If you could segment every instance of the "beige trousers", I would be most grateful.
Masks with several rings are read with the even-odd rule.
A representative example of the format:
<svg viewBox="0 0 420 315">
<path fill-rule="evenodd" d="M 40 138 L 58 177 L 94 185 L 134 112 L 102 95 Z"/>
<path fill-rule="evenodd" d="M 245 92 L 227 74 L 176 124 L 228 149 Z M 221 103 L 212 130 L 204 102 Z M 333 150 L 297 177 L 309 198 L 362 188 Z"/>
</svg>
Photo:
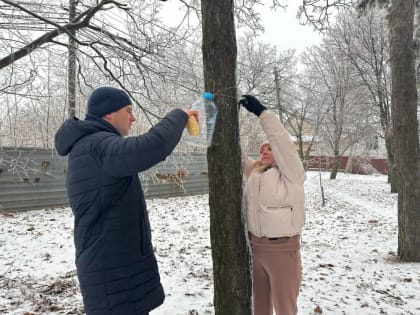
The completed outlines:
<svg viewBox="0 0 420 315">
<path fill-rule="evenodd" d="M 274 240 L 263 237 L 259 238 L 250 234 L 250 241 L 253 257 L 252 259 L 253 263 L 252 273 L 253 277 L 253 293 L 254 315 L 273 315 L 273 307 L 277 315 L 297 315 L 297 300 L 302 276 L 300 250 L 300 236 L 284 237 Z"/>
</svg>

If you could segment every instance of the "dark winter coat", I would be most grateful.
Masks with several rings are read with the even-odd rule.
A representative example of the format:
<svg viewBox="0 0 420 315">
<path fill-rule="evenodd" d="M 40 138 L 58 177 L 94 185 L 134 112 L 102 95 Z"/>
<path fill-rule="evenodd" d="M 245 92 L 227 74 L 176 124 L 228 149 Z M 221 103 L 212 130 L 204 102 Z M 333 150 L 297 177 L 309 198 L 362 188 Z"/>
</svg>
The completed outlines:
<svg viewBox="0 0 420 315">
<path fill-rule="evenodd" d="M 58 130 L 55 137 L 56 151 L 61 155 L 68 155 L 67 190 L 75 220 L 74 236 L 76 252 L 76 266 L 86 313 L 90 315 L 133 315 L 146 313 L 163 303 L 164 293 L 160 281 L 157 263 L 153 251 L 149 221 L 143 191 L 137 174 L 164 160 L 172 151 L 179 141 L 188 118 L 184 111 L 177 109 L 168 114 L 148 132 L 140 136 L 123 138 L 113 126 L 101 119 L 89 120 L 68 119 Z"/>
</svg>

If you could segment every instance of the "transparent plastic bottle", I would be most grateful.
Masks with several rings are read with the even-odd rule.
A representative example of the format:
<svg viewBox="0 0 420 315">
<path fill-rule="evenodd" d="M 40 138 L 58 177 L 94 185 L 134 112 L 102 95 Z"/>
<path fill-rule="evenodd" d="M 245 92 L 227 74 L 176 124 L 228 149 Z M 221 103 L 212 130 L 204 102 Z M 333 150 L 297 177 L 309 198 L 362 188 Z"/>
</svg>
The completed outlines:
<svg viewBox="0 0 420 315">
<path fill-rule="evenodd" d="M 188 144 L 193 145 L 199 147 L 207 147 L 211 145 L 215 126 L 217 115 L 217 108 L 213 100 L 215 96 L 209 92 L 205 92 L 196 100 L 192 103 L 191 108 L 193 110 L 197 110 L 199 114 L 199 119 L 198 124 L 200 130 L 198 136 L 187 135 L 185 140 Z"/>
</svg>

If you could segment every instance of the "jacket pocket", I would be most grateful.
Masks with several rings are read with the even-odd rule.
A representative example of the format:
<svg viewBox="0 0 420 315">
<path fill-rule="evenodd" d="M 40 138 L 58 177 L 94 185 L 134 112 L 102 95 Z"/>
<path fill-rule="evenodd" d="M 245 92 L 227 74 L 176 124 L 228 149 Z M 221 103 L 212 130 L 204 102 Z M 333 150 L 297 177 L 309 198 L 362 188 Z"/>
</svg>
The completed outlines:
<svg viewBox="0 0 420 315">
<path fill-rule="evenodd" d="M 293 207 L 289 205 L 282 206 L 266 206 L 261 209 L 260 216 L 261 229 L 264 235 L 268 236 L 272 236 L 287 235 L 295 233 L 295 228 L 293 224 Z"/>
</svg>

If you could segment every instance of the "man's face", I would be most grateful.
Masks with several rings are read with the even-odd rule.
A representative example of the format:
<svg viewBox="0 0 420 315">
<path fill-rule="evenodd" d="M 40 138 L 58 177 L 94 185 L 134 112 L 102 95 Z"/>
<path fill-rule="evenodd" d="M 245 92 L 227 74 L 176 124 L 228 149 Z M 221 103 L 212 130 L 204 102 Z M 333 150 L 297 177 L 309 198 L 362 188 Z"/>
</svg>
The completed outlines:
<svg viewBox="0 0 420 315">
<path fill-rule="evenodd" d="M 122 137 L 128 136 L 132 127 L 133 123 L 137 120 L 133 112 L 132 105 L 128 105 L 124 107 L 123 107 L 117 111 L 111 113 L 104 116 L 103 119 L 107 121 L 115 127 L 120 133 Z"/>
</svg>

